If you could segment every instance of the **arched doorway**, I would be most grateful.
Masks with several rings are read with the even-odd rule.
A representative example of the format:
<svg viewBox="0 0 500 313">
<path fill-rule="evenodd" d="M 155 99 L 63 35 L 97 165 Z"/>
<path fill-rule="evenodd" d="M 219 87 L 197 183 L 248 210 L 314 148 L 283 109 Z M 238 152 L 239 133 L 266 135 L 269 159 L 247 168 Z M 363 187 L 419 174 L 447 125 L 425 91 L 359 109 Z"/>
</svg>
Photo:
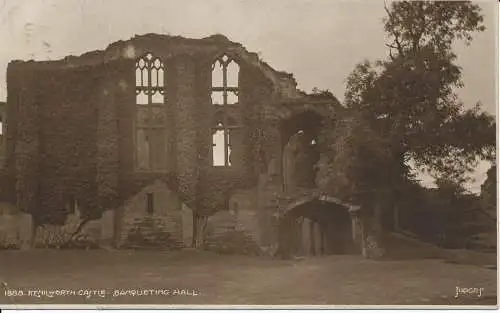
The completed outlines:
<svg viewBox="0 0 500 313">
<path fill-rule="evenodd" d="M 356 231 L 349 207 L 339 202 L 330 201 L 326 201 L 316 198 L 306 201 L 299 201 L 299 204 L 291 207 L 281 217 L 279 228 L 279 246 L 278 253 L 282 258 L 287 259 L 297 256 L 313 256 L 339 254 L 359 254 L 362 248 L 355 238 Z"/>
</svg>

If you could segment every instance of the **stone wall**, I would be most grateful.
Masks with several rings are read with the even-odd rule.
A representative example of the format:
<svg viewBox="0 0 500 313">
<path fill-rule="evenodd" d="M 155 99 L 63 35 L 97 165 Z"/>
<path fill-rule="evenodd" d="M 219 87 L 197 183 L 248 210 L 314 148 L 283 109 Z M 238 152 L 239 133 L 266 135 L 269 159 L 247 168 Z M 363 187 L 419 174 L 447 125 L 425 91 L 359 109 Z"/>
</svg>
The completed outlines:
<svg viewBox="0 0 500 313">
<path fill-rule="evenodd" d="M 193 213 L 192 209 L 191 209 L 184 204 L 182 204 L 181 212 L 182 226 L 182 235 L 183 245 L 185 248 L 189 248 L 193 246 Z"/>
<path fill-rule="evenodd" d="M 5 155 L 5 142 L 4 135 L 6 116 L 6 103 L 1 101 L 0 102 L 0 168 L 4 167 Z"/>
<path fill-rule="evenodd" d="M 176 194 L 169 189 L 166 184 L 160 181 L 155 181 L 154 183 L 144 188 L 137 194 L 125 202 L 122 219 L 117 223 L 121 224 L 117 242 L 118 247 L 129 248 L 158 248 L 173 249 L 182 248 L 183 242 L 181 203 Z M 153 198 L 153 211 L 149 213 L 147 208 L 148 202 L 148 194 L 151 194 Z"/>
<path fill-rule="evenodd" d="M 262 254 L 276 245 L 277 241 L 278 220 L 273 211 L 263 209 L 258 207 L 259 199 L 259 195 L 256 187 L 249 189 L 239 189 L 234 191 L 229 200 L 228 209 L 216 213 L 208 218 L 205 238 L 206 248 L 224 253 Z"/>
<path fill-rule="evenodd" d="M 60 225 L 43 224 L 34 229 L 34 222 L 31 215 L 22 213 L 13 206 L 8 204 L 0 204 L 0 249 L 47 248 L 88 248 L 109 247 L 115 245 L 122 248 L 135 248 L 177 249 L 188 245 L 189 241 L 186 237 L 192 236 L 192 230 L 189 226 L 193 218 L 183 218 L 181 211 L 181 204 L 176 194 L 170 190 L 163 181 L 155 181 L 154 183 L 144 188 L 133 197 L 127 200 L 122 208 L 123 214 L 118 216 L 115 210 L 108 210 L 103 213 L 101 218 L 89 221 L 84 224 L 80 231 L 76 232 L 84 220 L 77 206 L 74 213 L 68 214 L 64 223 Z M 147 194 L 153 194 L 153 212 L 147 212 Z M 187 225 L 184 233 L 183 224 Z"/>
<path fill-rule="evenodd" d="M 257 203 L 257 196 L 256 189 L 246 189 L 242 190 L 236 190 L 232 195 L 229 201 L 229 210 L 235 215 L 236 228 L 247 232 L 254 242 L 260 244 L 261 238 L 261 232 L 259 222 Z"/>
<path fill-rule="evenodd" d="M 20 218 L 20 214 L 17 209 L 13 206 L 6 203 L 0 203 L 0 249 L 16 248 L 20 247 L 21 243 L 21 239 L 18 226 Z"/>
<path fill-rule="evenodd" d="M 8 66 L 8 90 L 7 113 L 9 117 L 6 129 L 7 167 L 15 189 L 16 204 L 22 210 L 34 214 L 39 223 L 45 223 L 63 225 L 66 215 L 63 210 L 70 195 L 78 197 L 83 207 L 87 201 L 97 198 L 95 185 L 96 141 L 96 112 L 99 101 L 99 77 L 93 68 L 65 69 L 57 70 L 38 66 L 35 62 L 27 63 L 13 62 Z M 87 207 L 94 207 L 93 203 L 88 203 Z"/>
<path fill-rule="evenodd" d="M 198 120 L 196 112 L 198 106 L 196 94 L 196 75 L 195 60 L 191 57 L 187 55 L 177 57 L 167 64 L 172 66 L 167 71 L 174 72 L 176 77 L 173 89 L 175 91 L 171 105 L 175 111 L 175 123 L 176 139 L 175 148 L 176 154 L 175 167 L 179 183 L 179 191 L 191 199 L 197 196 L 197 184 L 199 179 L 198 162 L 198 132 L 197 130 Z"/>
<path fill-rule="evenodd" d="M 230 210 L 228 211 L 220 211 L 209 217 L 207 223 L 204 248 L 208 250 L 212 250 L 221 253 L 258 255 L 261 251 L 258 242 L 258 226 L 254 211 L 242 210 L 236 211 Z"/>
<path fill-rule="evenodd" d="M 7 127 L 7 167 L 11 169 L 8 175 L 15 183 L 15 196 L 21 209 L 46 217 L 48 223 L 62 225 L 65 212 L 57 212 L 66 204 L 68 196 L 78 196 L 82 206 L 96 209 L 98 213 L 114 208 L 152 182 L 153 177 L 167 173 L 149 173 L 151 177 L 135 171 L 134 165 L 135 67 L 135 59 L 148 51 L 165 61 L 167 128 L 167 140 L 169 144 L 168 169 L 176 178 L 176 186 L 170 185 L 190 207 L 207 215 L 226 207 L 222 206 L 234 188 L 250 187 L 255 184 L 257 132 L 263 119 L 259 112 L 265 106 L 272 106 L 280 94 L 278 89 L 284 84 L 294 89 L 293 76 L 286 77 L 261 62 L 258 57 L 223 36 L 214 36 L 199 40 L 157 35 L 146 35 L 110 45 L 105 51 L 94 52 L 78 57 L 69 57 L 59 61 L 31 62 L 14 61 L 9 64 L 7 110 L 10 118 Z M 211 133 L 215 111 L 210 101 L 210 86 L 211 67 L 214 57 L 226 52 L 240 63 L 240 95 L 238 104 L 231 108 L 231 115 L 241 127 L 235 134 L 232 144 L 233 167 L 227 169 L 213 169 L 210 156 Z"/>
<path fill-rule="evenodd" d="M 55 229 L 73 229 L 64 223 L 67 212 L 63 210 L 71 197 L 78 198 L 83 216 L 95 214 L 101 221 L 101 239 L 119 246 L 159 246 L 172 247 L 189 246 L 193 227 L 192 211 L 205 218 L 218 211 L 234 212 L 235 219 L 233 231 L 261 247 L 276 244 L 276 206 L 270 205 L 282 187 L 282 146 L 281 121 L 292 114 L 287 105 L 280 105 L 285 99 L 298 97 L 295 81 L 292 75 L 276 71 L 240 45 L 219 35 L 198 40 L 150 34 L 114 43 L 104 50 L 56 61 L 38 62 L 11 61 L 8 70 L 7 128 L 6 137 L 7 178 L 12 180 L 10 195 L 21 209 L 46 218 L 36 222 L 55 225 L 49 233 L 65 232 Z M 148 51 L 165 63 L 165 97 L 167 156 L 167 171 L 140 172 L 135 169 L 134 123 L 136 115 L 135 60 Z M 226 111 L 238 127 L 231 136 L 231 167 L 213 167 L 211 162 L 212 128 L 219 109 L 211 104 L 211 66 L 214 59 L 224 53 L 230 55 L 240 65 L 238 102 Z M 154 194 L 154 213 L 146 213 L 146 198 L 148 193 Z M 130 243 L 134 232 L 137 240 L 142 235 L 143 243 Z M 36 237 L 55 237 L 40 230 Z M 180 201 L 190 208 L 181 210 Z M 182 225 L 189 225 L 191 231 L 183 230 Z"/>
<path fill-rule="evenodd" d="M 97 248 L 100 244 L 102 236 L 101 233 L 102 228 L 100 219 L 86 222 L 79 232 L 75 234 L 83 220 L 78 209 L 74 214 L 69 214 L 63 225 L 45 225 L 39 226 L 35 229 L 32 215 L 21 212 L 11 205 L 4 203 L 0 205 L 0 249 L 19 249 L 40 248 Z"/>
</svg>

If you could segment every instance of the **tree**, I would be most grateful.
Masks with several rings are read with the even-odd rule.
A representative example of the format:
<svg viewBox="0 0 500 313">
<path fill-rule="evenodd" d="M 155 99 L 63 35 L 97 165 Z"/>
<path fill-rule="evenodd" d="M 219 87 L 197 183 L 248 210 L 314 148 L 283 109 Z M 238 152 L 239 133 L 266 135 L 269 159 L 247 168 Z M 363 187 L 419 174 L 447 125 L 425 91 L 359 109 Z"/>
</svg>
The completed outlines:
<svg viewBox="0 0 500 313">
<path fill-rule="evenodd" d="M 497 168 L 495 164 L 487 171 L 487 177 L 485 181 L 481 186 L 481 194 L 480 194 L 482 205 L 482 209 L 490 213 L 494 217 L 496 216 L 497 200 Z"/>
<path fill-rule="evenodd" d="M 357 65 L 347 80 L 346 103 L 348 107 L 361 113 L 374 131 L 384 138 L 388 138 L 390 142 L 388 146 L 395 160 L 393 173 L 401 177 L 409 177 L 408 160 L 413 159 L 419 168 L 429 170 L 433 176 L 438 177 L 444 174 L 448 177 L 463 182 L 464 173 L 476 166 L 479 159 L 493 159 L 496 139 L 494 118 L 482 110 L 480 104 L 471 109 L 466 110 L 455 94 L 454 89 L 463 85 L 461 79 L 461 68 L 455 64 L 456 56 L 452 50 L 453 43 L 461 39 L 467 44 L 471 43 L 474 33 L 485 30 L 480 7 L 469 2 L 397 1 L 386 7 L 387 17 L 384 22 L 384 28 L 389 38 L 389 57 L 385 60 L 373 62 L 365 61 Z"/>
<path fill-rule="evenodd" d="M 455 40 L 464 40 L 468 46 L 473 38 L 472 33 L 479 31 L 484 31 L 486 26 L 482 25 L 483 19 L 480 6 L 473 4 L 469 1 L 456 1 L 451 3 L 447 1 L 401 1 L 392 3 L 390 8 L 385 6 L 387 16 L 384 20 L 384 28 L 390 38 L 391 42 L 387 45 L 390 49 L 391 59 L 393 50 L 400 55 L 416 55 L 423 48 L 430 47 L 437 51 L 448 53 L 452 54 L 451 47 Z"/>
<path fill-rule="evenodd" d="M 356 203 L 369 202 L 373 197 L 375 189 L 380 192 L 380 186 L 385 186 L 390 177 L 379 170 L 386 167 L 392 162 L 390 153 L 386 148 L 389 142 L 372 130 L 362 116 L 354 115 L 341 118 L 324 124 L 319 137 L 319 144 L 322 149 L 320 159 L 317 163 L 316 185 L 320 188 L 348 201 Z"/>
<path fill-rule="evenodd" d="M 436 178 L 447 178 L 438 181 L 446 190 L 460 195 L 465 179 L 465 173 L 477 165 L 478 159 L 494 159 L 496 138 L 494 118 L 482 110 L 480 103 L 471 109 L 466 110 L 453 90 L 462 86 L 461 69 L 456 63 L 456 56 L 452 50 L 452 44 L 458 40 L 471 44 L 473 34 L 484 30 L 480 7 L 469 2 L 419 2 L 397 1 L 386 7 L 387 17 L 384 22 L 384 28 L 389 38 L 388 47 L 388 57 L 384 60 L 373 61 L 365 60 L 357 65 L 347 79 L 345 102 L 349 117 L 342 117 L 326 126 L 320 137 L 320 146 L 324 150 L 319 161 L 316 182 L 319 187 L 348 201 L 359 202 L 372 207 L 375 217 L 384 224 L 384 229 L 390 229 L 399 214 L 392 210 L 408 196 L 408 187 L 416 180 L 408 161 L 412 160 L 421 169 L 427 169 Z M 439 205 L 447 205 L 442 198 Z"/>
<path fill-rule="evenodd" d="M 383 241 L 381 232 L 384 227 L 380 222 L 387 219 L 380 215 L 384 213 L 381 209 L 387 200 L 387 196 L 395 182 L 389 182 L 396 176 L 391 174 L 391 164 L 394 162 L 388 148 L 389 142 L 377 133 L 373 131 L 361 115 L 354 114 L 350 116 L 344 116 L 324 125 L 319 136 L 320 157 L 316 165 L 317 170 L 315 183 L 321 190 L 340 198 L 347 202 L 363 206 L 362 216 L 363 230 L 365 235 L 369 234 L 375 237 L 378 245 Z"/>
</svg>

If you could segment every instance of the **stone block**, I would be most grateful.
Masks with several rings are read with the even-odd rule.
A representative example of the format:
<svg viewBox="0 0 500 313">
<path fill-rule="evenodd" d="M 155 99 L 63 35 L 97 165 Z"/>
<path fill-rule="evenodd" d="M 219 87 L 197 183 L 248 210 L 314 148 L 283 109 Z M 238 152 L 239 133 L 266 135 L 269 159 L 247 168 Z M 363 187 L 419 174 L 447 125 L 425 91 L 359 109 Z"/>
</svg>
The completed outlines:
<svg viewBox="0 0 500 313">
<path fill-rule="evenodd" d="M 237 213 L 237 230 L 241 230 L 246 232 L 256 243 L 261 243 L 261 237 L 262 233 L 260 228 L 263 226 L 260 222 L 258 218 L 258 214 L 262 212 L 256 212 L 252 210 L 239 210 Z"/>
<path fill-rule="evenodd" d="M 19 245 L 18 226 L 16 222 L 16 215 L 6 214 L 2 214 L 4 215 L 0 215 L 0 247 L 6 248 L 13 247 L 18 247 Z"/>
<path fill-rule="evenodd" d="M 34 244 L 33 239 L 34 226 L 34 222 L 32 216 L 28 214 L 23 213 L 18 215 L 18 224 L 17 222 L 19 232 L 20 246 L 21 250 L 26 250 L 32 248 Z"/>
</svg>

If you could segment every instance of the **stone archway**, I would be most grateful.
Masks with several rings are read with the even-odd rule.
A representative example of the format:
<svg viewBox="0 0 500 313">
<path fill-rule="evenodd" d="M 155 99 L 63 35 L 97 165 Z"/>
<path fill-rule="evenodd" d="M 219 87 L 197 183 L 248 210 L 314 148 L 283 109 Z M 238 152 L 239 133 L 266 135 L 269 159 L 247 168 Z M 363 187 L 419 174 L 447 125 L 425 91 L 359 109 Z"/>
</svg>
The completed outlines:
<svg viewBox="0 0 500 313">
<path fill-rule="evenodd" d="M 284 259 L 288 259 L 295 255 L 320 255 L 343 254 L 361 254 L 362 248 L 362 228 L 357 217 L 360 207 L 346 204 L 335 198 L 313 194 L 300 197 L 286 206 L 281 213 L 279 228 L 279 246 L 278 253 Z M 304 222 L 309 225 L 303 225 Z"/>
</svg>

